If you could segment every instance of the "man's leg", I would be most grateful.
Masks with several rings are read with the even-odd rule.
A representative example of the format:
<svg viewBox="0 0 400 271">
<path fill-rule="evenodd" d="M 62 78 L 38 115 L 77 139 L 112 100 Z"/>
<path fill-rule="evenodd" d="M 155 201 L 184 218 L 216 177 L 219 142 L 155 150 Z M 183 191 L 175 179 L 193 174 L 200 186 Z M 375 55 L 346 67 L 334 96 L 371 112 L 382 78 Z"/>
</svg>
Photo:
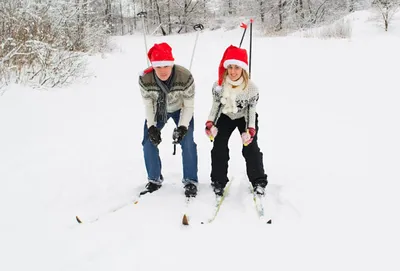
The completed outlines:
<svg viewBox="0 0 400 271">
<path fill-rule="evenodd" d="M 182 151 L 183 180 L 182 180 L 184 184 L 188 183 L 192 183 L 197 184 L 198 180 L 198 163 L 197 146 L 194 140 L 194 118 L 192 118 L 189 124 L 188 130 L 186 134 L 183 138 L 180 143 Z M 178 125 L 180 117 L 180 110 L 170 114 L 173 119 L 176 125 Z"/>
<path fill-rule="evenodd" d="M 157 146 L 156 146 L 149 140 L 147 124 L 147 121 L 145 121 L 144 126 L 143 140 L 142 143 L 144 155 L 145 164 L 147 172 L 147 176 L 150 183 L 151 182 L 161 184 L 162 180 L 161 174 L 161 170 L 162 166 L 161 161 L 159 154 L 159 150 Z M 163 123 L 159 125 L 157 125 L 157 128 L 162 129 L 164 125 Z"/>
<path fill-rule="evenodd" d="M 182 183 L 184 184 L 185 194 L 186 197 L 196 197 L 197 193 L 198 175 L 197 177 L 198 167 L 197 146 L 194 140 L 193 131 L 194 133 L 194 119 L 192 118 L 189 124 L 188 130 L 186 134 L 180 142 L 181 147 L 182 151 L 182 160 L 183 174 Z M 178 127 L 181 111 L 181 110 L 171 113 L 171 116 Z"/>
</svg>

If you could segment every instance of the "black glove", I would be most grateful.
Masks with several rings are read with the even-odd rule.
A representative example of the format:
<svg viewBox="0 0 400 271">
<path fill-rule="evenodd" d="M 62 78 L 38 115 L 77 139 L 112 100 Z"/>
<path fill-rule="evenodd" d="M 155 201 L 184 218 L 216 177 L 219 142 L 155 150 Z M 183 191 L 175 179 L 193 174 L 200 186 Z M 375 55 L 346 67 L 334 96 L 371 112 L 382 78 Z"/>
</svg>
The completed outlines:
<svg viewBox="0 0 400 271">
<path fill-rule="evenodd" d="M 156 146 L 161 142 L 161 133 L 159 129 L 153 125 L 149 128 L 148 129 L 148 134 L 150 142 Z"/>
<path fill-rule="evenodd" d="M 180 143 L 183 138 L 186 134 L 188 130 L 187 127 L 183 126 L 178 126 L 180 127 L 175 128 L 173 133 L 173 137 L 174 143 Z"/>
</svg>

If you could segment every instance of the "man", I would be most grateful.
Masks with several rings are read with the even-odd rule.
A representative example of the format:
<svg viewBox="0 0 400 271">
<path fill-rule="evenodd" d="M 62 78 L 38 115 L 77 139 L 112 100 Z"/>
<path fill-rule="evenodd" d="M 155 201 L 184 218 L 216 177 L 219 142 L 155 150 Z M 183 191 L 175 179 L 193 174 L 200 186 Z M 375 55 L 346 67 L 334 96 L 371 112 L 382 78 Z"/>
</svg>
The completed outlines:
<svg viewBox="0 0 400 271">
<path fill-rule="evenodd" d="M 163 178 L 161 171 L 162 166 L 158 146 L 161 142 L 161 131 L 170 117 L 175 121 L 176 127 L 172 136 L 174 143 L 179 143 L 182 149 L 183 181 L 186 197 L 195 197 L 197 194 L 197 188 L 198 180 L 197 173 L 198 169 L 197 164 L 197 146 L 194 140 L 193 134 L 194 130 L 194 120 L 193 116 L 194 106 L 195 86 L 193 77 L 189 70 L 179 65 L 174 64 L 174 60 L 171 47 L 166 43 L 160 43 L 153 46 L 148 53 L 148 57 L 151 63 L 151 67 L 145 70 L 139 78 L 139 84 L 145 107 L 146 120 L 144 126 L 144 134 L 142 143 L 143 147 L 145 164 L 149 181 L 143 193 L 152 192 L 157 190 L 162 186 Z"/>
</svg>

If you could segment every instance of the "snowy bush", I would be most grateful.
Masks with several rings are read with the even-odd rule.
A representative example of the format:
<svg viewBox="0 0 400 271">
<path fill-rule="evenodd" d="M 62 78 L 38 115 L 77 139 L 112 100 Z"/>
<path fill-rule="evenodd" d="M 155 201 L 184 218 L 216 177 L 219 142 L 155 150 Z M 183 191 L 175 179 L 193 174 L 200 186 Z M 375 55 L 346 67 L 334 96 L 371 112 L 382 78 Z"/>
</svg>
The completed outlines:
<svg viewBox="0 0 400 271">
<path fill-rule="evenodd" d="M 27 85 L 35 87 L 49 87 L 62 86 L 71 83 L 74 79 L 84 77 L 86 64 L 84 57 L 86 53 L 75 52 L 57 48 L 49 44 L 35 40 L 28 40 L 23 43 L 15 44 L 19 41 L 15 41 L 10 39 L 6 42 L 4 47 L 10 47 L 9 53 L 3 57 L 0 66 L 1 84 L 4 88 L 8 83 L 13 82 Z"/>
<path fill-rule="evenodd" d="M 9 83 L 8 74 L 3 66 L 1 60 L 0 62 L 0 97 L 3 94 L 8 83 Z"/>
<path fill-rule="evenodd" d="M 322 26 L 318 28 L 314 29 L 311 29 L 301 32 L 303 37 L 310 38 L 319 38 L 323 39 L 336 38 L 351 38 L 352 30 L 351 22 L 350 21 L 346 19 L 341 19 L 343 20 L 339 20 L 334 23 L 330 25 Z"/>
<path fill-rule="evenodd" d="M 352 30 L 351 22 L 348 20 L 342 19 L 329 26 L 323 27 L 321 29 L 319 33 L 319 38 L 351 38 Z"/>
<path fill-rule="evenodd" d="M 86 62 L 83 54 L 81 53 L 62 50 L 55 50 L 44 45 L 43 48 L 40 44 L 36 44 L 37 47 L 34 51 L 36 56 L 34 62 L 30 65 L 24 65 L 16 78 L 22 83 L 35 87 L 50 87 L 63 86 L 73 82 L 75 79 L 84 77 L 86 66 Z"/>
<path fill-rule="evenodd" d="M 61 86 L 72 82 L 74 78 L 78 78 L 85 74 L 85 63 L 84 56 L 88 53 L 96 53 L 108 49 L 108 26 L 104 22 L 104 15 L 95 12 L 90 7 L 95 2 L 77 1 L 72 4 L 68 1 L 34 0 L 2 0 L 0 4 L 0 87 L 12 82 L 45 87 Z"/>
</svg>

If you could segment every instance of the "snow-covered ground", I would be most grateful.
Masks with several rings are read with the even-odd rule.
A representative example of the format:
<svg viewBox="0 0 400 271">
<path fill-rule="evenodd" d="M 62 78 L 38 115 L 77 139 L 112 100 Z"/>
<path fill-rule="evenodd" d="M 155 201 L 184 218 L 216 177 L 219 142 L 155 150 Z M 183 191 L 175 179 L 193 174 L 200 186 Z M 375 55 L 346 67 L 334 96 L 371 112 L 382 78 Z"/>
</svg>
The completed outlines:
<svg viewBox="0 0 400 271">
<path fill-rule="evenodd" d="M 395 18 L 388 33 L 383 32 L 366 11 L 353 14 L 353 37 L 348 40 L 324 40 L 293 37 L 266 38 L 254 33 L 251 76 L 260 88 L 259 117 L 259 141 L 269 182 L 265 211 L 273 217 L 273 225 L 263 224 L 258 220 L 248 187 L 239 134 L 230 140 L 231 156 L 229 174 L 233 179 L 232 186 L 216 220 L 210 224 L 203 224 L 213 213 L 213 195 L 209 182 L 211 144 L 203 132 L 211 104 L 211 86 L 216 79 L 219 61 L 225 48 L 231 44 L 239 45 L 242 30 L 203 32 L 199 36 L 192 68 L 197 88 L 195 115 L 195 139 L 198 146 L 200 183 L 198 196 L 189 209 L 191 226 L 181 226 L 182 213 L 186 210 L 181 182 L 181 159 L 179 146 L 176 155 L 172 155 L 172 120 L 162 131 L 163 142 L 160 147 L 165 181 L 161 190 L 115 212 L 109 211 L 130 201 L 146 183 L 141 143 L 144 112 L 137 81 L 139 72 L 147 66 L 143 36 L 138 35 L 114 38 L 117 50 L 104 58 L 92 56 L 91 67 L 96 76 L 86 84 L 75 85 L 68 88 L 42 91 L 13 86 L 0 97 L 0 270 L 41 270 L 45 271 L 116 270 L 144 271 L 165 270 L 287 270 L 399 270 L 400 219 L 398 214 L 400 173 L 399 78 L 400 18 Z M 170 43 L 177 63 L 189 67 L 196 33 L 165 37 L 148 37 L 148 45 L 163 41 Z M 86 222 L 101 217 L 97 222 L 78 224 L 75 219 L 77 214 Z M 248 49 L 248 35 L 243 43 Z"/>
</svg>

